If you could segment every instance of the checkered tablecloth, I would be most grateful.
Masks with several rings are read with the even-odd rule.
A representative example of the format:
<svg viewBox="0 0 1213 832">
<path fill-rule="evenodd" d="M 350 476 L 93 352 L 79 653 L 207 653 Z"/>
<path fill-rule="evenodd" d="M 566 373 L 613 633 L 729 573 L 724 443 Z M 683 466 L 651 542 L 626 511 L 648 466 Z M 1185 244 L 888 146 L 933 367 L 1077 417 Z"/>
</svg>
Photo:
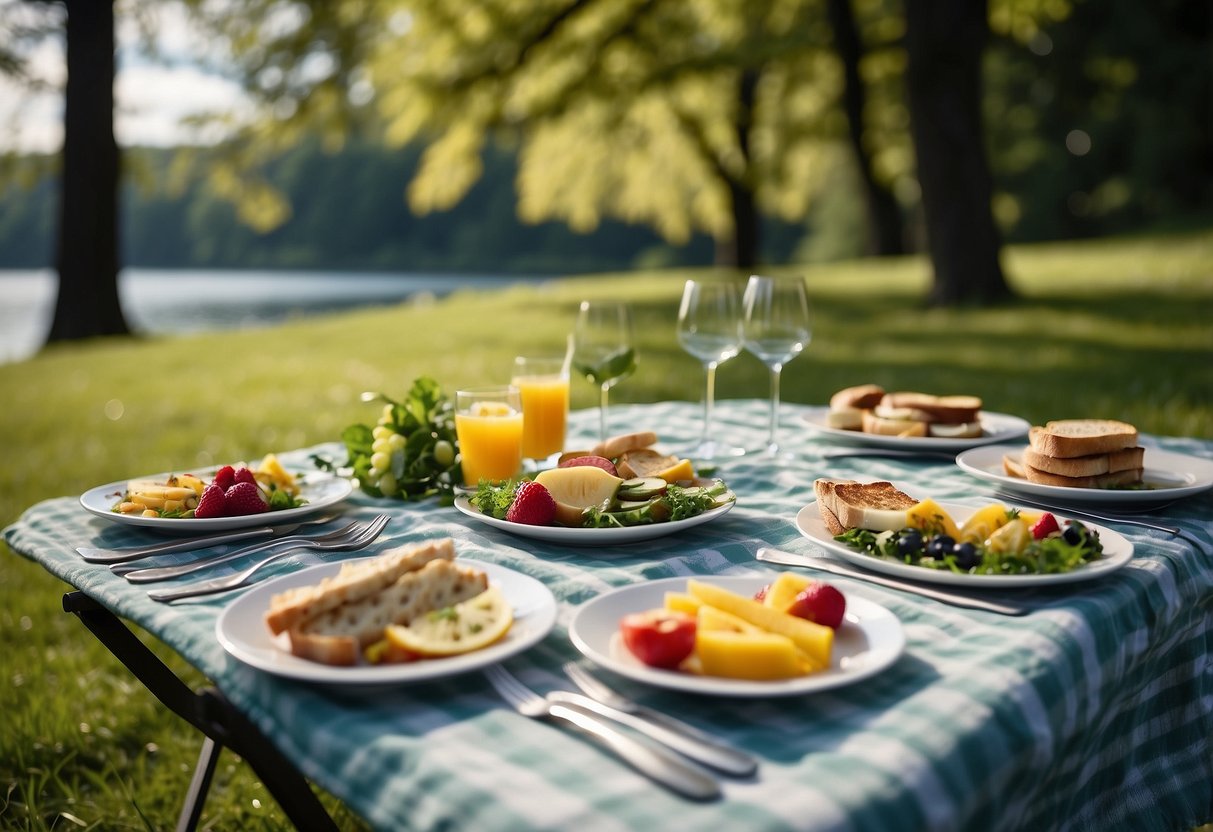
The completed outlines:
<svg viewBox="0 0 1213 832">
<path fill-rule="evenodd" d="M 877 601 L 897 614 L 907 634 L 907 651 L 890 669 L 851 687 L 786 699 L 725 699 L 660 691 L 605 674 L 621 691 L 675 714 L 761 757 L 760 773 L 748 781 L 725 780 L 723 800 L 705 804 L 688 803 L 649 782 L 583 738 L 510 711 L 478 674 L 371 692 L 303 685 L 246 667 L 225 654 L 215 637 L 215 619 L 233 595 L 171 606 L 150 602 L 142 589 L 78 558 L 74 546 L 135 544 L 147 536 L 85 513 L 74 496 L 38 503 L 4 532 L 8 545 L 167 643 L 216 683 L 306 775 L 381 829 L 712 829 L 1091 829 L 1175 830 L 1213 821 L 1213 498 L 1207 491 L 1152 515 L 1202 540 L 1204 552 L 1179 536 L 1111 523 L 1137 547 L 1131 564 L 1106 579 L 1033 591 L 1027 597 L 1040 609 L 1021 619 L 965 610 L 844 578 L 830 579 L 847 593 Z M 814 547 L 796 531 L 792 518 L 810 500 L 815 477 L 869 475 L 892 479 L 914 494 L 949 500 L 989 496 L 992 489 L 945 461 L 822 458 L 830 443 L 805 428 L 802 408 L 785 403 L 781 438 L 799 460 L 775 466 L 753 454 L 730 462 L 718 471 L 738 494 L 738 506 L 722 518 L 673 537 L 608 550 L 559 547 L 501 533 L 436 504 L 403 505 L 354 496 L 348 513 L 365 518 L 389 506 L 396 516 L 386 535 L 366 554 L 411 540 L 451 535 L 460 552 L 530 574 L 547 584 L 561 603 L 557 626 L 544 641 L 506 665 L 537 690 L 568 687 L 559 665 L 578 656 L 566 633 L 577 605 L 612 587 L 669 576 L 771 573 L 753 554 L 763 544 L 806 553 Z M 689 402 L 611 408 L 612 428 L 654 428 L 668 446 L 697 439 L 699 408 Z M 752 449 L 765 444 L 766 402 L 728 400 L 717 405 L 717 434 Z M 1213 459 L 1213 442 L 1145 436 L 1142 444 Z M 574 412 L 572 445 L 589 440 L 598 423 L 596 411 Z M 281 454 L 286 462 L 302 463 L 315 450 L 342 455 L 333 445 Z M 302 553 L 277 567 L 280 574 L 319 557 Z"/>
</svg>

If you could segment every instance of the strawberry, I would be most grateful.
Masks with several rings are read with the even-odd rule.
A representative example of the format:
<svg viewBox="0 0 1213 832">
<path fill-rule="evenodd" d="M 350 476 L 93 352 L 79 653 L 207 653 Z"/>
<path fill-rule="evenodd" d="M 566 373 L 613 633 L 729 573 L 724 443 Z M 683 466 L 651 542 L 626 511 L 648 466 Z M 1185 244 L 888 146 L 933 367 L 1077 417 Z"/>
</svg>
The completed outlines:
<svg viewBox="0 0 1213 832">
<path fill-rule="evenodd" d="M 1031 526 L 1030 530 L 1034 539 L 1039 540 L 1049 536 L 1053 533 L 1061 530 L 1055 516 L 1050 513 L 1046 512 Z"/>
<path fill-rule="evenodd" d="M 226 503 L 225 492 L 217 483 L 213 482 L 204 489 L 193 514 L 197 518 L 211 518 L 225 516 Z"/>
<path fill-rule="evenodd" d="M 234 471 L 234 483 L 240 483 L 245 482 L 256 485 L 256 480 L 254 475 L 250 469 L 242 466 Z"/>
<path fill-rule="evenodd" d="M 557 509 L 556 502 L 546 487 L 539 483 L 529 481 L 519 484 L 513 500 L 506 514 L 506 519 L 511 522 L 543 526 L 552 524 Z"/>
<path fill-rule="evenodd" d="M 216 471 L 212 482 L 225 492 L 235 483 L 234 475 L 236 473 L 231 465 L 225 465 Z"/>
<path fill-rule="evenodd" d="M 830 584 L 822 582 L 814 582 L 798 594 L 787 612 L 791 614 L 837 630 L 841 624 L 845 613 L 846 602 L 842 593 Z"/>
<path fill-rule="evenodd" d="M 238 482 L 225 491 L 226 516 L 238 516 L 249 515 L 268 511 L 269 507 L 268 503 L 257 486 L 247 482 Z"/>
</svg>

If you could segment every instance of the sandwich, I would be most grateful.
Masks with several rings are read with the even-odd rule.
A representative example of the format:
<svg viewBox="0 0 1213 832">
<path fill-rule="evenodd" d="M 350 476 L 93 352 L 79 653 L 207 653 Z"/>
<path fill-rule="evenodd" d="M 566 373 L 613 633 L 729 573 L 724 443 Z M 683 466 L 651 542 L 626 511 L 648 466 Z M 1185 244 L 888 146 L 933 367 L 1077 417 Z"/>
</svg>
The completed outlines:
<svg viewBox="0 0 1213 832">
<path fill-rule="evenodd" d="M 397 547 L 369 560 L 345 564 L 337 575 L 323 580 L 318 585 L 296 588 L 274 596 L 264 619 L 273 634 L 287 633 L 293 655 L 330 665 L 355 665 L 366 647 L 382 639 L 388 625 L 407 625 L 420 616 L 470 600 L 489 588 L 486 574 L 455 563 L 454 543 L 450 538 Z"/>
<path fill-rule="evenodd" d="M 675 468 L 682 460 L 676 455 L 664 454 L 652 447 L 658 440 L 657 434 L 651 431 L 641 431 L 610 437 L 597 445 L 587 453 L 610 460 L 615 464 L 618 476 L 626 480 L 635 478 L 656 477 Z M 571 454 L 565 453 L 562 457 L 582 455 L 587 452 L 576 452 Z"/>
<path fill-rule="evenodd" d="M 1006 454 L 1003 458 L 1003 469 L 1008 475 L 1044 485 L 1083 488 L 1112 488 L 1133 485 L 1141 481 L 1144 470 L 1144 449 L 1137 444 L 1138 433 L 1134 426 L 1117 420 L 1084 419 L 1080 420 L 1058 420 L 1032 427 L 1029 433 L 1029 445 L 1019 454 Z"/>
<path fill-rule="evenodd" d="M 887 481 L 861 483 L 851 480 L 820 478 L 815 481 L 814 486 L 819 511 L 827 528 L 832 535 L 839 535 L 852 528 L 863 528 L 875 531 L 895 531 L 907 526 L 907 511 L 920 502 L 901 491 Z"/>
<path fill-rule="evenodd" d="M 887 392 L 877 384 L 865 384 L 840 390 L 831 397 L 826 421 L 830 427 L 896 437 L 970 438 L 984 435 L 980 420 L 982 400 L 976 396 L 962 395 L 939 396 L 911 391 Z"/>
<path fill-rule="evenodd" d="M 827 422 L 830 427 L 851 430 L 863 430 L 863 415 L 877 406 L 885 395 L 884 388 L 871 383 L 841 389 L 830 398 Z"/>
</svg>

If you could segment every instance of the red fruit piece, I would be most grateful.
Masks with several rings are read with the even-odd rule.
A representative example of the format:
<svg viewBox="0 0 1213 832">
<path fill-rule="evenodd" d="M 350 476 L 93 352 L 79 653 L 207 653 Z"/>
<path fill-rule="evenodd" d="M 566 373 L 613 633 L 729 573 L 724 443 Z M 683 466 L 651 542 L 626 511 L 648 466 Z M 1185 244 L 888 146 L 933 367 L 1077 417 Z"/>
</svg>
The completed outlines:
<svg viewBox="0 0 1213 832">
<path fill-rule="evenodd" d="M 788 613 L 837 630 L 841 624 L 845 613 L 846 604 L 845 599 L 841 592 L 831 585 L 823 582 L 814 582 L 798 594 L 789 609 Z"/>
<path fill-rule="evenodd" d="M 771 586 L 770 584 L 766 584 L 754 593 L 753 600 L 763 604 Z"/>
<path fill-rule="evenodd" d="M 616 466 L 610 460 L 600 456 L 592 455 L 586 455 L 572 458 L 560 463 L 558 467 L 562 468 L 591 466 L 601 468 L 613 476 L 618 476 L 618 472 Z"/>
<path fill-rule="evenodd" d="M 251 470 L 246 467 L 242 467 L 234 471 L 234 483 L 240 483 L 244 482 L 256 485 L 256 480 L 254 475 Z"/>
<path fill-rule="evenodd" d="M 257 486 L 247 482 L 238 482 L 225 491 L 226 516 L 244 516 L 264 512 L 269 509 L 268 503 Z"/>
<path fill-rule="evenodd" d="M 235 481 L 235 472 L 232 466 L 228 465 L 223 465 L 215 474 L 212 482 L 224 491 L 231 487 Z"/>
<path fill-rule="evenodd" d="M 541 526 L 553 524 L 557 509 L 556 502 L 546 487 L 538 483 L 529 481 L 519 484 L 512 503 L 507 511 L 506 519 L 511 522 Z"/>
<path fill-rule="evenodd" d="M 1055 532 L 1061 531 L 1055 516 L 1046 512 L 1030 528 L 1034 540 L 1038 540 L 1042 539 Z"/>
<path fill-rule="evenodd" d="M 662 609 L 657 609 L 644 612 L 630 614 L 623 617 L 620 624 L 621 635 L 626 646 L 645 665 L 662 668 L 675 668 L 690 655 L 694 648 L 697 630 L 697 620 L 683 613 Z"/>
<path fill-rule="evenodd" d="M 201 519 L 225 516 L 226 508 L 225 490 L 213 482 L 204 489 L 193 515 Z"/>
</svg>

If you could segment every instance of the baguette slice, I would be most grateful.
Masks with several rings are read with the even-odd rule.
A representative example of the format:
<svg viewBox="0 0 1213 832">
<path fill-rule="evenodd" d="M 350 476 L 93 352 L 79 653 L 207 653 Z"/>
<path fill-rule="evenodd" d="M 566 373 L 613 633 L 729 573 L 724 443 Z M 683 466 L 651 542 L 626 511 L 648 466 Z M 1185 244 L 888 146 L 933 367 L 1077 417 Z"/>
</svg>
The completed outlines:
<svg viewBox="0 0 1213 832">
<path fill-rule="evenodd" d="M 920 502 L 885 481 L 864 484 L 853 481 L 824 478 L 815 481 L 814 488 L 823 520 L 834 535 L 851 528 L 863 528 L 877 531 L 896 530 L 906 527 L 906 511 Z"/>
<path fill-rule="evenodd" d="M 1029 447 L 1022 451 L 1022 460 L 1024 464 L 1043 472 L 1069 477 L 1079 477 L 1096 476 L 1128 470 L 1143 468 L 1144 447 L 1133 447 L 1111 452 L 1077 457 L 1055 457 L 1042 454 Z"/>
<path fill-rule="evenodd" d="M 287 630 L 303 620 L 348 603 L 360 601 L 377 593 L 396 582 L 404 574 L 419 569 L 432 560 L 439 559 L 450 561 L 456 557 L 452 539 L 446 538 L 389 549 L 373 559 L 344 564 L 338 574 L 323 580 L 317 585 L 296 588 L 273 596 L 265 621 L 275 635 Z"/>
<path fill-rule="evenodd" d="M 1047 422 L 1045 426 L 1033 426 L 1028 434 L 1032 450 L 1042 455 L 1059 458 L 1069 458 L 1111 452 L 1137 446 L 1138 431 L 1134 426 L 1121 421 L 1101 419 L 1083 419 L 1079 420 L 1059 420 Z"/>
<path fill-rule="evenodd" d="M 473 598 L 488 588 L 487 576 L 482 572 L 458 565 L 444 558 L 427 562 L 421 569 L 405 573 L 394 583 L 380 591 L 356 601 L 346 603 L 308 618 L 288 630 L 292 653 L 303 658 L 334 665 L 351 665 L 357 662 L 363 648 L 382 638 L 386 627 L 391 624 L 405 625 L 420 616 Z"/>
</svg>

